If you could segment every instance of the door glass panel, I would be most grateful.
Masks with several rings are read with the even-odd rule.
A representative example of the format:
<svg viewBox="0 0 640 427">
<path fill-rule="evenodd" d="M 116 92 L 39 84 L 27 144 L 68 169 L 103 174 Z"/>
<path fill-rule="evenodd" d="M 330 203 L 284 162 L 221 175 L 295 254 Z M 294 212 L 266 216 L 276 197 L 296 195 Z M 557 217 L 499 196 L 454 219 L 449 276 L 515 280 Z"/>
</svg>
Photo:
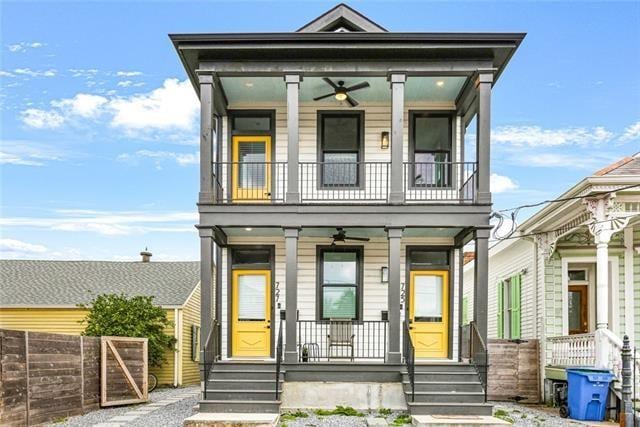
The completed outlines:
<svg viewBox="0 0 640 427">
<path fill-rule="evenodd" d="M 263 275 L 242 275 L 238 277 L 238 320 L 243 320 L 262 321 L 266 319 L 265 306 L 266 308 L 266 277 Z"/>
<path fill-rule="evenodd" d="M 569 280 L 572 281 L 586 281 L 587 279 L 587 274 L 586 270 L 582 269 L 583 270 L 569 270 L 568 274 L 569 276 Z"/>
<path fill-rule="evenodd" d="M 241 188 L 264 188 L 266 179 L 266 144 L 263 142 L 238 142 L 238 158 L 240 163 L 239 174 L 239 184 Z"/>
<path fill-rule="evenodd" d="M 416 276 L 414 280 L 414 313 L 415 321 L 432 322 L 442 322 L 443 310 L 442 291 L 443 293 L 443 281 L 441 276 Z"/>
<path fill-rule="evenodd" d="M 328 319 L 354 319 L 356 316 L 356 288 L 352 286 L 332 286 L 323 288 L 323 318 Z"/>
<path fill-rule="evenodd" d="M 581 296 L 581 292 L 569 291 L 568 305 L 569 315 L 569 330 L 579 331 L 582 330 L 581 308 L 582 306 Z"/>
</svg>

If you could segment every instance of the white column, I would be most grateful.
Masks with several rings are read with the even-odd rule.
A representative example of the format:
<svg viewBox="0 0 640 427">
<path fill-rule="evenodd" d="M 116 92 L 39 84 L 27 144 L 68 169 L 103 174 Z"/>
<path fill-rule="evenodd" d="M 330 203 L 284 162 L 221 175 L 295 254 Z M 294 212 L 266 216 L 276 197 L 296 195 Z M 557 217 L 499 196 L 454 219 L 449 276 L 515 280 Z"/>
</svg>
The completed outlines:
<svg viewBox="0 0 640 427">
<path fill-rule="evenodd" d="M 296 204 L 300 202 L 299 183 L 299 87 L 301 80 L 300 75 L 286 75 L 285 79 L 287 95 L 287 126 L 288 132 L 287 155 L 288 170 L 287 173 L 287 182 L 286 203 L 291 204 Z"/>
<path fill-rule="evenodd" d="M 404 202 L 404 194 L 403 183 L 404 173 L 403 154 L 404 114 L 404 105 L 406 74 L 390 74 L 392 107 L 391 116 L 391 173 L 389 201 L 392 204 L 400 204 Z"/>
<path fill-rule="evenodd" d="M 624 231 L 624 248 L 625 246 L 624 259 L 625 276 L 624 283 L 625 307 L 625 333 L 631 338 L 632 342 L 635 338 L 635 332 L 634 293 L 634 262 L 633 233 L 634 231 L 632 226 L 628 226 Z"/>
<path fill-rule="evenodd" d="M 476 200 L 480 203 L 491 203 L 490 180 L 490 154 L 491 132 L 491 93 L 493 81 L 493 70 L 482 70 L 478 76 L 477 85 L 479 94 L 478 99 L 477 133 L 476 138 L 477 174 L 478 179 L 477 188 L 478 191 Z"/>
<path fill-rule="evenodd" d="M 201 111 L 200 120 L 200 182 L 199 203 L 209 203 L 214 202 L 213 173 L 213 121 L 214 81 L 212 75 L 201 74 L 199 75 Z"/>
</svg>

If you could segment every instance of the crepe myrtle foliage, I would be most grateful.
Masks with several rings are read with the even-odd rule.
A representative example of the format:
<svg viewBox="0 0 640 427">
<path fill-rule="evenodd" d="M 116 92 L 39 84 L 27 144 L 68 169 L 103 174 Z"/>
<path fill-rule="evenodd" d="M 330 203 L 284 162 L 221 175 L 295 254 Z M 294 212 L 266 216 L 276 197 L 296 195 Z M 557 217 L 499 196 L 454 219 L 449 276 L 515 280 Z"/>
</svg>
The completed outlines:
<svg viewBox="0 0 640 427">
<path fill-rule="evenodd" d="M 162 365 L 164 352 L 168 349 L 172 350 L 176 341 L 174 337 L 164 333 L 165 328 L 173 325 L 162 308 L 153 304 L 153 297 L 147 296 L 134 296 L 130 298 L 123 294 L 103 294 L 98 296 L 86 306 L 79 305 L 89 311 L 83 322 L 87 325 L 82 335 L 91 336 L 110 336 L 143 337 L 148 339 L 148 359 L 151 366 L 157 367 Z"/>
</svg>

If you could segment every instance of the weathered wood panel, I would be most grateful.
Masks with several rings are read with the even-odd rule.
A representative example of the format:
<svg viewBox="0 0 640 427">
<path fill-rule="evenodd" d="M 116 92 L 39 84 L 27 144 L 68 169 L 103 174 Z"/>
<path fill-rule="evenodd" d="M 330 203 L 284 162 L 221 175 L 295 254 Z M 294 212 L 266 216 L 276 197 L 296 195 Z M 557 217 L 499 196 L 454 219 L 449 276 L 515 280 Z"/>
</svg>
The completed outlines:
<svg viewBox="0 0 640 427">
<path fill-rule="evenodd" d="M 539 340 L 530 340 L 519 343 L 507 340 L 489 340 L 489 365 L 488 396 L 489 400 L 512 400 L 517 399 L 526 403 L 536 403 L 540 402 L 539 383 Z"/>
<path fill-rule="evenodd" d="M 101 406 L 110 406 L 144 402 L 148 400 L 147 376 L 148 372 L 147 347 L 148 343 L 146 338 L 110 337 L 101 337 Z"/>
</svg>

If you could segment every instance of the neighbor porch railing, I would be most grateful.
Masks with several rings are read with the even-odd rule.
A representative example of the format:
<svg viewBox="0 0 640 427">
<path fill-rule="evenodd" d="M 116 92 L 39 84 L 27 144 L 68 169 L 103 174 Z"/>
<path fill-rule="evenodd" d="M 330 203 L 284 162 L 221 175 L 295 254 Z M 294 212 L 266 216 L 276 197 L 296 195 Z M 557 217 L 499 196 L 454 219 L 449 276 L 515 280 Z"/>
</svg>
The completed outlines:
<svg viewBox="0 0 640 427">
<path fill-rule="evenodd" d="M 550 351 L 550 357 L 548 364 L 552 366 L 570 367 L 581 366 L 595 366 L 595 333 L 586 333 L 584 334 L 577 334 L 566 336 L 547 337 L 547 344 Z"/>
<path fill-rule="evenodd" d="M 387 348 L 388 321 L 381 321 L 326 320 L 321 321 L 311 320 L 297 320 L 297 339 L 299 350 L 299 362 L 316 362 L 336 360 L 385 360 Z"/>
</svg>

